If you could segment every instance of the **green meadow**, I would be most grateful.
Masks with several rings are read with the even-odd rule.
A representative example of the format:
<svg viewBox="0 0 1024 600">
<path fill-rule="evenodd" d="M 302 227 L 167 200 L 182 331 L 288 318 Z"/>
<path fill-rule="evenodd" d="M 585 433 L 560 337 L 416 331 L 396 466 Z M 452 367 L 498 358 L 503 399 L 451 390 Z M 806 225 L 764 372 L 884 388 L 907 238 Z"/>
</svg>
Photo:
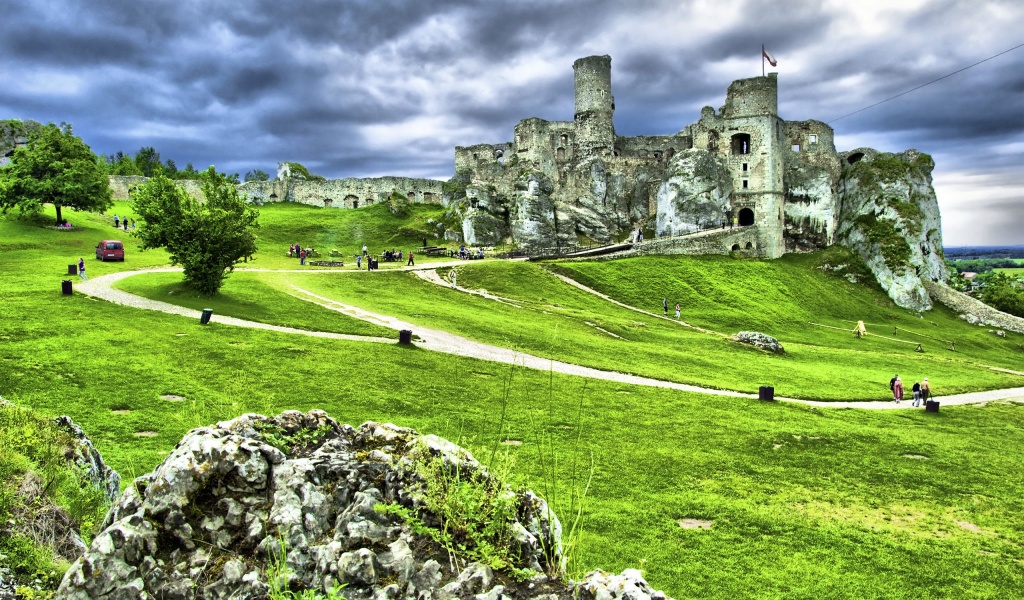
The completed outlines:
<svg viewBox="0 0 1024 600">
<path fill-rule="evenodd" d="M 538 490 L 566 515 L 571 488 L 591 476 L 580 543 L 571 570 L 641 568 L 652 585 L 677 598 L 1008 598 L 1024 596 L 1024 471 L 1024 411 L 1018 402 L 942 408 L 941 412 L 840 409 L 722 397 L 585 379 L 387 344 L 329 339 L 225 326 L 59 293 L 68 265 L 85 256 L 90 276 L 167 265 L 165 252 L 139 252 L 133 239 L 96 214 L 71 213 L 74 231 L 58 231 L 10 215 L 0 220 L 0 396 L 45 416 L 70 415 L 86 430 L 107 461 L 127 479 L 153 469 L 188 429 L 248 412 L 323 409 L 341 422 L 388 421 L 450 438 L 487 457 L 495 447 L 511 462 L 519 484 Z M 182 287 L 179 273 L 141 273 L 121 281 L 117 287 L 142 296 L 258 321 L 304 329 L 396 338 L 396 333 L 304 301 L 301 290 L 434 329 L 556 360 L 720 389 L 756 392 L 759 385 L 775 385 L 776 394 L 794 398 L 885 401 L 893 372 L 908 380 L 928 376 L 938 394 L 1024 386 L 1024 378 L 998 370 L 1024 367 L 1024 336 L 970 326 L 942 307 L 920 315 L 896 307 L 843 249 L 766 261 L 713 257 L 650 257 L 608 261 L 531 263 L 490 260 L 459 263 L 458 286 L 498 296 L 501 301 L 439 286 L 384 262 L 378 272 L 357 271 L 348 261 L 361 248 L 415 250 L 440 214 L 436 207 L 416 206 L 401 219 L 380 205 L 352 211 L 276 205 L 261 207 L 260 252 L 229 276 L 220 295 L 204 299 Z M 321 274 L 284 255 L 293 243 L 342 252 L 347 265 Z M 779 339 L 787 351 L 778 357 L 729 340 L 740 330 L 761 331 Z M 98 240 L 115 237 L 127 242 L 125 263 L 102 263 L 90 257 Z M 662 299 L 680 303 L 687 326 L 662 315 Z M 567 276 L 641 313 L 566 284 L 555 275 Z M 875 336 L 856 340 L 851 331 L 860 319 Z M 0 467 L 14 447 L 0 438 Z"/>
</svg>

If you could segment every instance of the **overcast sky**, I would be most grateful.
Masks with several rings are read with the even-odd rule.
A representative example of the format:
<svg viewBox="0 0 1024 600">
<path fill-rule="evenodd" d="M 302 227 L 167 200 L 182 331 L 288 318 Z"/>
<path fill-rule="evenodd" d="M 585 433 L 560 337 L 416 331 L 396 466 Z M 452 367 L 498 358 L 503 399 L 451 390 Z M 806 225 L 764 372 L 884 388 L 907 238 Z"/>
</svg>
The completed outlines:
<svg viewBox="0 0 1024 600">
<path fill-rule="evenodd" d="M 789 120 L 818 119 L 832 123 L 839 151 L 866 145 L 885 152 L 915 148 L 933 155 L 946 245 L 1024 243 L 1024 47 L 853 117 L 834 119 L 1024 43 L 1024 3 L 1020 0 L 578 0 L 454 0 L 173 1 L 34 0 L 0 3 L 0 117 L 71 123 L 96 153 L 134 152 L 153 145 L 164 160 L 240 173 L 259 168 L 273 175 L 278 161 L 293 160 L 326 177 L 397 175 L 446 179 L 453 174 L 453 146 L 511 141 L 513 125 L 526 116 L 571 121 L 573 114 L 572 60 L 595 54 L 611 54 L 618 135 L 668 135 L 697 120 L 702 105 L 721 106 L 731 80 L 760 75 L 762 42 L 778 59 L 780 117 Z"/>
</svg>

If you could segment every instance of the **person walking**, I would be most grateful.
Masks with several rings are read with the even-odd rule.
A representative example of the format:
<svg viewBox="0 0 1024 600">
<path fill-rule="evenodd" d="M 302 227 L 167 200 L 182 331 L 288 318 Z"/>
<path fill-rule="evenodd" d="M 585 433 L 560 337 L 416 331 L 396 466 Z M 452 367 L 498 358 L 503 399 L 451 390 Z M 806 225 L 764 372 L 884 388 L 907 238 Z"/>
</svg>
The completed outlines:
<svg viewBox="0 0 1024 600">
<path fill-rule="evenodd" d="M 410 251 L 408 258 L 407 266 L 413 266 L 415 265 L 414 260 L 414 253 Z"/>
<path fill-rule="evenodd" d="M 451 284 L 452 289 L 457 287 L 456 279 L 457 275 L 456 269 L 453 267 L 449 273 L 449 277 Z"/>
<path fill-rule="evenodd" d="M 930 385 L 927 377 L 922 380 L 921 386 L 921 391 L 922 403 L 926 404 L 929 399 L 931 394 Z"/>
<path fill-rule="evenodd" d="M 113 218 L 114 226 L 115 228 L 119 228 L 119 224 L 120 224 L 118 215 L 114 214 Z"/>
<path fill-rule="evenodd" d="M 356 256 L 357 270 L 361 270 L 362 255 L 357 254 Z"/>
<path fill-rule="evenodd" d="M 897 375 L 893 384 L 894 403 L 898 405 L 903 398 L 904 392 L 902 380 Z"/>
<path fill-rule="evenodd" d="M 301 250 L 299 254 L 300 261 L 300 265 L 303 266 L 305 265 L 306 261 L 307 254 L 305 250 Z"/>
<path fill-rule="evenodd" d="M 86 265 L 84 260 L 81 256 L 78 263 L 78 269 L 79 275 L 82 280 L 88 280 L 86 273 Z"/>
<path fill-rule="evenodd" d="M 666 296 L 663 300 L 663 306 L 664 314 L 667 318 L 668 314 L 668 301 Z"/>
<path fill-rule="evenodd" d="M 362 247 L 362 255 L 367 257 L 368 251 L 366 244 L 365 243 Z"/>
<path fill-rule="evenodd" d="M 675 319 L 679 319 L 681 315 L 681 308 L 679 303 L 677 302 L 675 305 Z"/>
<path fill-rule="evenodd" d="M 919 382 L 915 381 L 912 387 L 913 400 L 912 405 L 914 407 L 919 407 L 921 404 L 921 386 Z"/>
</svg>

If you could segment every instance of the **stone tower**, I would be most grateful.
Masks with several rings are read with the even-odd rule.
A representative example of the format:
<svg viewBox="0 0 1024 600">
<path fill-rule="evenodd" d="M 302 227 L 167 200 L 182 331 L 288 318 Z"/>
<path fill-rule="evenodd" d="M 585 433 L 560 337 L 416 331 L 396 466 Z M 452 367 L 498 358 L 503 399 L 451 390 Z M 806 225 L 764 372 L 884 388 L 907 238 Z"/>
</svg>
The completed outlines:
<svg viewBox="0 0 1024 600">
<path fill-rule="evenodd" d="M 615 137 L 613 123 L 614 101 L 611 91 L 611 57 L 607 55 L 580 58 L 574 62 L 575 116 L 575 135 L 576 155 L 610 155 L 614 147 Z"/>
</svg>

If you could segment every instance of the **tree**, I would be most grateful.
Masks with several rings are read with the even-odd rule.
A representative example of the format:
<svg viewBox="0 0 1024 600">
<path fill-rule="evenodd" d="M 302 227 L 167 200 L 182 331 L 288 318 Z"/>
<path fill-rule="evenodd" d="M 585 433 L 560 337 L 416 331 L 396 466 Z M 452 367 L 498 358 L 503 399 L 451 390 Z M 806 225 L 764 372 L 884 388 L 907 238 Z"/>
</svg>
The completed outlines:
<svg viewBox="0 0 1024 600">
<path fill-rule="evenodd" d="M 997 272 L 985 277 L 981 297 L 982 301 L 998 310 L 1024 318 L 1024 289 L 1019 288 L 1016 279 L 1002 272 Z"/>
<path fill-rule="evenodd" d="M 160 174 L 140 186 L 133 195 L 133 208 L 142 221 L 136 233 L 142 242 L 142 250 L 163 247 L 169 252 L 172 263 L 183 267 L 185 282 L 201 294 L 212 295 L 219 290 L 228 272 L 233 271 L 234 265 L 251 257 L 256 252 L 256 235 L 258 211 L 243 198 L 225 175 L 217 173 L 213 166 L 201 175 L 204 202 L 195 199 L 173 181 Z"/>
<path fill-rule="evenodd" d="M 152 177 L 163 172 L 163 167 L 159 153 L 152 147 L 143 147 L 135 156 L 134 161 L 144 177 Z"/>
<path fill-rule="evenodd" d="M 269 181 L 269 174 L 261 169 L 256 169 L 246 173 L 244 179 L 245 182 L 252 181 Z"/>
<path fill-rule="evenodd" d="M 109 172 L 111 175 L 126 176 L 141 176 L 142 172 L 138 167 L 133 159 L 119 150 L 114 156 L 108 158 Z"/>
<path fill-rule="evenodd" d="M 0 210 L 5 213 L 16 206 L 21 212 L 38 213 L 44 204 L 50 203 L 56 208 L 56 223 L 63 223 L 62 208 L 69 207 L 78 210 L 104 211 L 112 202 L 106 170 L 97 156 L 81 139 L 73 134 L 71 125 L 65 123 L 60 126 L 50 123 L 42 128 L 27 146 L 17 149 L 8 168 L 0 170 Z"/>
</svg>

